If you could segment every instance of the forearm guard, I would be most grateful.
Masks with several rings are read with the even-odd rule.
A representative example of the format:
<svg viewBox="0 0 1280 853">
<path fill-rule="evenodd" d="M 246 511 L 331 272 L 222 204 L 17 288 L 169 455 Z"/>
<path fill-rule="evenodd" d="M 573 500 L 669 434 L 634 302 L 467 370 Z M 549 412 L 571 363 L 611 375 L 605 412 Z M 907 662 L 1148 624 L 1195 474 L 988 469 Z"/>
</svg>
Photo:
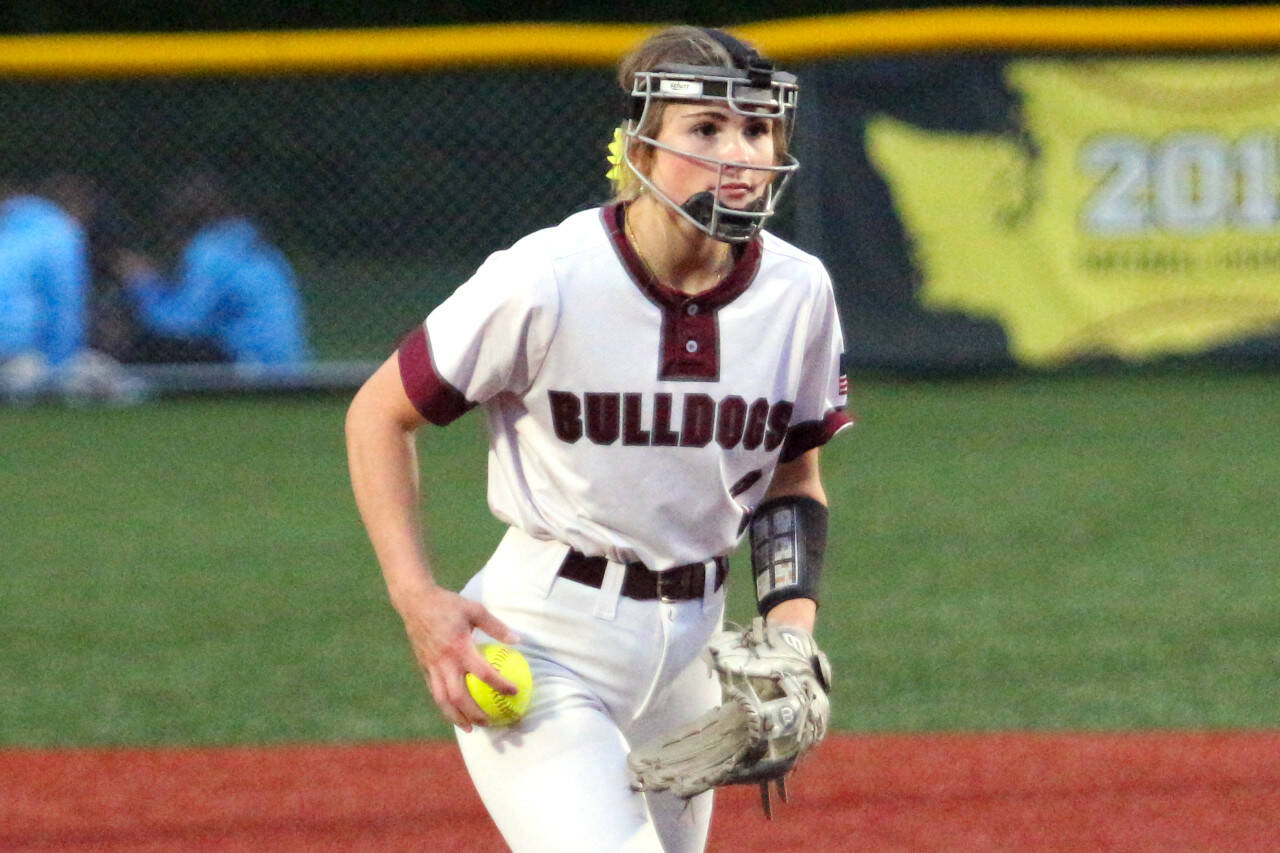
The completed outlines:
<svg viewBox="0 0 1280 853">
<path fill-rule="evenodd" d="M 764 501 L 753 513 L 750 528 L 751 557 L 759 612 L 764 615 L 781 602 L 796 598 L 808 598 L 819 602 L 819 584 L 824 560 L 828 526 L 828 510 L 823 504 L 809 497 L 788 495 Z"/>
</svg>

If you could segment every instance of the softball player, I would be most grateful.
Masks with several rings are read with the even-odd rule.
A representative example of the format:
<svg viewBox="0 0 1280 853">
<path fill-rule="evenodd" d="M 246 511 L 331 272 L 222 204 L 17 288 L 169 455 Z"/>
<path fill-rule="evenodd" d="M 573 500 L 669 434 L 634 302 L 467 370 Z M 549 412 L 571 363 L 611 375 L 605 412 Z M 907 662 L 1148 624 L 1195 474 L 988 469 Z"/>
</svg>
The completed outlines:
<svg viewBox="0 0 1280 853">
<path fill-rule="evenodd" d="M 786 153 L 798 90 L 795 80 L 722 31 L 675 26 L 652 37 L 623 60 L 618 76 L 633 105 L 614 146 L 614 202 L 573 215 L 494 254 L 453 295 L 435 309 L 356 395 L 346 421 L 353 490 L 390 592 L 437 706 L 456 726 L 463 757 L 482 799 L 510 847 L 518 851 L 697 851 L 705 847 L 712 792 L 685 801 L 666 793 L 635 793 L 627 782 L 629 748 L 683 724 L 719 703 L 719 686 L 698 656 L 723 619 L 728 555 L 747 528 L 786 530 L 784 548 L 753 562 L 760 608 L 770 622 L 813 630 L 826 517 L 818 449 L 849 422 L 838 366 L 843 344 L 829 277 L 818 260 L 761 229 L 796 161 Z M 459 594 L 437 586 L 420 544 L 415 430 L 425 422 L 443 426 L 474 407 L 482 410 L 489 430 L 488 494 L 491 510 L 510 527 L 491 558 Z M 515 689 L 479 655 L 475 643 L 490 638 L 517 645 L 531 663 L 535 687 L 532 708 L 516 726 L 491 728 L 463 685 L 468 671 L 506 693 Z"/>
</svg>

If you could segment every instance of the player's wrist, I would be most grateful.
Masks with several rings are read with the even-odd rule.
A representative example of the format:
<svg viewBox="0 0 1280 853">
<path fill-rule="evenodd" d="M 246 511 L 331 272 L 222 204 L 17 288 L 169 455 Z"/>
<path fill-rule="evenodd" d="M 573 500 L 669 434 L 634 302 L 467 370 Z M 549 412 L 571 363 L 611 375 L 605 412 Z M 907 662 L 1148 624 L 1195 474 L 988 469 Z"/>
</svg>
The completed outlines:
<svg viewBox="0 0 1280 853">
<path fill-rule="evenodd" d="M 425 568 L 419 568 L 415 570 L 385 571 L 389 599 L 393 607 L 404 617 L 421 612 L 424 607 L 432 607 L 448 591 L 437 583 Z"/>
<path fill-rule="evenodd" d="M 777 628 L 796 628 L 810 634 L 815 631 L 817 604 L 814 600 L 807 598 L 793 598 L 781 602 L 769 609 L 765 616 L 766 622 L 769 626 Z"/>
</svg>

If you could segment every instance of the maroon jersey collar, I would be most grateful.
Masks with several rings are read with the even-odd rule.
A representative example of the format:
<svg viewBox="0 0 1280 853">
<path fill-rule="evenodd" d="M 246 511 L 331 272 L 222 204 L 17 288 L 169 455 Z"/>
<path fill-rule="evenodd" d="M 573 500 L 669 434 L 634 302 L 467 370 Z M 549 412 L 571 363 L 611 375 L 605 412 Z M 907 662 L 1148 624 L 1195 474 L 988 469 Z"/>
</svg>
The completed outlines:
<svg viewBox="0 0 1280 853">
<path fill-rule="evenodd" d="M 758 235 L 746 243 L 730 273 L 711 289 L 695 295 L 685 294 L 664 285 L 654 278 L 642 261 L 625 233 L 624 227 L 627 203 L 619 202 L 602 208 L 602 213 L 607 231 L 626 269 L 639 288 L 652 300 L 665 308 L 680 309 L 695 303 L 700 311 L 715 310 L 730 302 L 747 289 L 759 268 L 761 253 L 761 239 Z"/>
</svg>

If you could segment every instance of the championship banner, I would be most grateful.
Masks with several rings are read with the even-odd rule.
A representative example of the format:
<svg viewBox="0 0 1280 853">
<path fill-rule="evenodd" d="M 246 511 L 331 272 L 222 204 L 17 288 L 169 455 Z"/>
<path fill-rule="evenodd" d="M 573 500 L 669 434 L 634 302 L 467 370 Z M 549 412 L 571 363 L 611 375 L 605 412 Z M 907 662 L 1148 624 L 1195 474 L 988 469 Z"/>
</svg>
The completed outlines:
<svg viewBox="0 0 1280 853">
<path fill-rule="evenodd" d="M 1086 359 L 1115 357 L 1133 361 L 1190 355 L 1280 334 L 1280 60 L 1273 58 L 1182 58 L 1170 59 L 1026 59 L 1007 62 L 1002 76 L 1014 100 L 1012 126 L 993 133 L 956 132 L 882 113 L 866 118 L 866 155 L 889 188 L 921 278 L 915 297 L 926 312 L 955 312 L 996 322 L 1005 332 L 1013 359 L 1025 365 L 1051 367 Z"/>
</svg>

